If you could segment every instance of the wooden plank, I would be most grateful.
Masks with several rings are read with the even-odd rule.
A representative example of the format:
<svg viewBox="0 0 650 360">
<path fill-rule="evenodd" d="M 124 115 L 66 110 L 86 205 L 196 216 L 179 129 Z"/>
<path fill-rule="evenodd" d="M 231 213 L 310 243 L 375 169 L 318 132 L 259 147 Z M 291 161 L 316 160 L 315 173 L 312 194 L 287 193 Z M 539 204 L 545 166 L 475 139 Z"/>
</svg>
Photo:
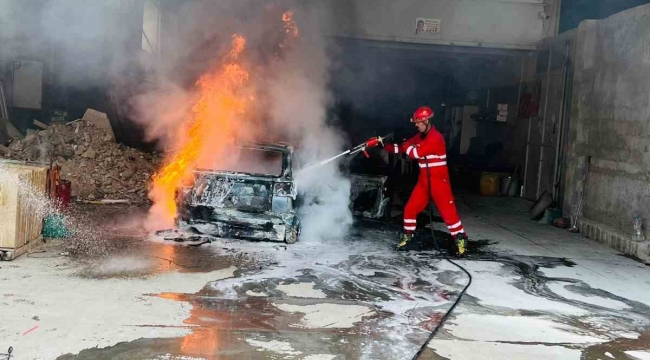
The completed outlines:
<svg viewBox="0 0 650 360">
<path fill-rule="evenodd" d="M 38 127 L 44 130 L 46 130 L 50 127 L 49 126 L 35 119 L 33 119 L 33 124 Z"/>
<path fill-rule="evenodd" d="M 4 119 L 0 118 L 0 123 L 3 123 L 5 126 L 8 134 L 10 138 L 20 139 L 24 138 L 23 134 L 7 119 Z"/>
<path fill-rule="evenodd" d="M 40 236 L 17 249 L 11 248 L 0 248 L 0 261 L 10 261 L 26 253 L 30 252 L 34 250 L 45 243 L 43 238 L 44 237 Z"/>
<path fill-rule="evenodd" d="M 42 202 L 47 201 L 45 193 L 47 174 L 47 168 L 22 164 L 11 163 L 2 165 L 3 176 L 0 180 L 0 248 L 18 249 L 41 236 L 43 218 L 43 214 L 35 209 L 39 206 L 43 206 Z M 26 187 L 31 188 L 31 191 L 25 191 Z"/>
</svg>

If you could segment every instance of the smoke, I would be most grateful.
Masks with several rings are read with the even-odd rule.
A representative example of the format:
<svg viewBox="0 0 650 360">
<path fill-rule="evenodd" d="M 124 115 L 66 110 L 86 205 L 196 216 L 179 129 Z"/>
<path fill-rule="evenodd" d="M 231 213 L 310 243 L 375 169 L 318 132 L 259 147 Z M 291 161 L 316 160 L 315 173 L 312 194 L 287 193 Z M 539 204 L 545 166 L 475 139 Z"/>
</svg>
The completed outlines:
<svg viewBox="0 0 650 360">
<path fill-rule="evenodd" d="M 7 62 L 24 59 L 40 59 L 51 73 L 52 79 L 57 85 L 84 88 L 105 85 L 108 75 L 128 62 L 129 55 L 135 52 L 126 48 L 134 36 L 138 41 L 140 36 L 135 13 L 128 6 L 130 2 L 104 0 L 100 1 L 70 0 L 63 1 L 53 0 L 0 0 L 0 25 L 2 29 L 0 36 L 3 45 L 0 49 L 0 61 L 3 65 Z"/>
<path fill-rule="evenodd" d="M 200 152 L 191 167 L 201 162 L 219 166 L 236 157 L 224 152 L 224 144 L 239 140 L 286 141 L 296 146 L 303 163 L 312 163 L 342 151 L 344 137 L 338 133 L 327 113 L 332 101 L 328 87 L 331 50 L 321 30 L 329 15 L 316 4 L 307 5 L 298 1 L 281 0 L 271 3 L 259 0 L 229 1 L 155 2 L 161 11 L 160 43 L 155 55 L 141 50 L 142 13 L 134 10 L 139 1 L 33 0 L 0 0 L 1 38 L 9 38 L 0 49 L 0 62 L 46 54 L 45 59 L 51 60 L 53 80 L 56 84 L 86 87 L 113 85 L 131 101 L 121 111 L 146 129 L 146 141 L 156 141 L 167 155 L 168 163 L 191 142 L 192 120 L 197 118 L 197 102 L 210 86 L 199 81 L 214 79 L 228 62 L 247 70 L 249 77 L 228 90 L 226 95 L 239 101 L 231 110 L 216 105 L 203 116 L 219 115 L 208 125 L 193 130 L 210 134 L 199 144 Z M 303 239 L 323 239 L 325 234 L 340 236 L 352 221 L 348 207 L 350 186 L 336 166 L 327 166 L 310 173 L 297 173 L 297 180 L 306 204 L 302 211 Z M 241 57 L 235 61 L 229 58 L 234 33 L 247 40 Z M 298 25 L 299 37 L 295 38 L 281 16 L 288 10 L 295 11 L 294 18 Z M 126 72 L 134 63 L 138 65 L 139 73 Z M 210 89 L 212 95 L 224 95 L 220 89 Z M 341 233 L 331 233 L 332 228 L 342 229 Z M 155 212 L 150 220 L 158 218 Z"/>
<path fill-rule="evenodd" d="M 304 162 L 313 163 L 341 152 L 344 137 L 335 128 L 328 117 L 328 109 L 332 104 L 332 97 L 328 88 L 329 72 L 331 66 L 327 43 L 319 30 L 319 20 L 327 19 L 327 12 L 312 7 L 308 13 L 306 8 L 296 14 L 302 34 L 294 49 L 282 61 L 275 64 L 273 71 L 274 76 L 269 83 L 272 128 L 285 131 L 291 140 L 301 144 L 300 155 Z M 299 190 L 304 200 L 304 205 L 299 212 L 303 227 L 302 240 L 314 241 L 343 237 L 352 223 L 352 216 L 349 209 L 350 190 L 351 184 L 341 173 L 335 163 L 319 168 L 298 172 L 296 176 Z"/>
<path fill-rule="evenodd" d="M 204 1 L 185 4 L 174 10 L 173 28 L 163 40 L 163 58 L 152 77 L 156 86 L 146 90 L 132 101 L 133 117 L 145 127 L 148 140 L 158 140 L 167 153 L 167 167 L 161 170 L 161 179 L 151 194 L 155 203 L 148 221 L 151 229 L 167 226 L 165 215 L 172 206 L 169 188 L 176 188 L 184 179 L 180 174 L 193 167 L 229 168 L 238 167 L 260 168 L 260 164 L 252 164 L 258 159 L 245 159 L 232 153 L 231 144 L 240 141 L 286 141 L 296 146 L 302 164 L 313 163 L 343 151 L 343 138 L 327 115 L 333 99 L 328 88 L 331 50 L 320 30 L 322 21 L 327 21 L 327 13 L 313 5 L 302 7 L 286 0 L 272 4 L 251 0 L 229 3 Z M 316 241 L 343 236 L 352 222 L 349 206 L 350 184 L 333 164 L 307 172 L 295 172 L 299 191 L 305 203 L 299 214 L 303 225 L 302 240 Z M 232 39 L 235 34 L 246 40 L 241 52 L 235 51 L 239 44 Z M 233 71 L 247 74 L 233 80 Z M 231 164 L 234 158 L 251 164 Z"/>
</svg>

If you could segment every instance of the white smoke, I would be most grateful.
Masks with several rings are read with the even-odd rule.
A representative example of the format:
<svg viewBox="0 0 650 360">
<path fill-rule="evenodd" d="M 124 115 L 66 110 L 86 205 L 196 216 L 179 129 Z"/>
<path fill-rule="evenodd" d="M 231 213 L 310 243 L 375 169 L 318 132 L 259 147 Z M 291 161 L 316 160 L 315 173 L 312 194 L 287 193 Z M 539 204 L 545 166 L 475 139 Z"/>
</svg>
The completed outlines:
<svg viewBox="0 0 650 360">
<path fill-rule="evenodd" d="M 300 172 L 297 178 L 299 188 L 304 200 L 304 204 L 299 213 L 302 224 L 302 231 L 301 240 L 308 242 L 316 242 L 324 240 L 339 240 L 346 235 L 352 223 L 352 215 L 349 208 L 351 186 L 350 181 L 344 178 L 334 163 L 314 170 Z"/>
<path fill-rule="evenodd" d="M 301 144 L 299 155 L 304 163 L 311 164 L 340 153 L 343 148 L 343 137 L 330 123 L 332 119 L 328 119 L 327 112 L 332 100 L 328 86 L 330 63 L 325 39 L 319 30 L 317 19 L 326 18 L 326 14 L 311 7 L 309 12 L 304 9 L 296 14 L 301 33 L 299 41 L 291 52 L 273 68 L 274 77 L 268 86 L 271 90 L 271 117 L 272 125 L 276 130 L 281 129 L 287 132 L 291 141 Z M 296 176 L 299 190 L 304 202 L 299 214 L 303 225 L 302 240 L 316 241 L 341 238 L 346 234 L 352 222 L 352 216 L 349 208 L 351 184 L 341 173 L 335 163 L 329 165 L 298 172 Z"/>
<path fill-rule="evenodd" d="M 158 87 L 139 96 L 134 101 L 138 121 L 145 126 L 148 138 L 159 140 L 169 150 L 184 142 L 179 140 L 184 134 L 180 125 L 187 122 L 189 111 L 196 96 L 195 89 L 186 85 L 218 65 L 230 44 L 232 34 L 242 34 L 246 39 L 245 61 L 252 74 L 250 82 L 259 99 L 254 110 L 262 115 L 253 121 L 241 120 L 242 127 L 247 127 L 248 136 L 260 141 L 283 140 L 295 145 L 302 164 L 313 163 L 341 152 L 344 138 L 336 129 L 328 117 L 328 110 L 332 99 L 328 86 L 330 65 L 328 44 L 320 30 L 319 22 L 327 20 L 327 14 L 311 3 L 307 8 L 285 1 L 261 5 L 259 1 L 250 0 L 228 3 L 196 2 L 188 4 L 178 9 L 176 22 L 179 26 L 172 38 L 167 39 L 167 50 L 156 75 Z M 295 172 L 300 193 L 304 201 L 300 213 L 303 229 L 301 239 L 307 241 L 317 241 L 344 236 L 353 221 L 349 207 L 350 183 L 341 173 L 335 163 L 306 172 Z M 298 24 L 300 36 L 285 47 L 275 48 L 285 35 L 281 15 L 287 8 L 295 11 L 294 19 Z M 217 166 L 224 165 L 225 159 L 215 159 Z"/>
<path fill-rule="evenodd" d="M 136 47 L 141 35 L 133 3 L 128 1 L 42 0 L 0 0 L 1 37 L 13 38 L 0 49 L 0 61 L 7 61 L 34 53 L 46 53 L 51 47 L 58 66 L 52 68 L 58 84 L 125 87 L 132 101 L 123 110 L 146 129 L 146 141 L 157 140 L 166 151 L 178 147 L 196 94 L 193 85 L 200 75 L 212 69 L 229 49 L 232 35 L 241 34 L 247 39 L 246 64 L 255 78 L 251 79 L 264 107 L 260 127 L 246 131 L 256 133 L 257 140 L 285 140 L 297 146 L 303 163 L 313 163 L 342 151 L 344 142 L 328 117 L 331 95 L 328 89 L 330 60 L 328 44 L 321 32 L 321 23 L 328 20 L 327 13 L 318 8 L 318 4 L 286 0 L 279 0 L 272 3 L 256 0 L 165 2 L 161 26 L 160 53 L 153 57 Z M 301 214 L 303 223 L 303 239 L 320 239 L 343 236 L 351 222 L 349 207 L 350 184 L 334 164 L 305 173 L 297 173 L 299 188 L 306 202 Z M 280 15 L 287 9 L 295 10 L 295 19 L 300 29 L 300 39 L 289 48 L 280 49 L 281 55 L 276 59 L 275 49 L 284 34 Z M 140 63 L 147 79 L 140 84 L 140 78 L 125 76 L 124 70 L 134 63 Z M 265 139 L 257 134 L 269 135 Z"/>
</svg>

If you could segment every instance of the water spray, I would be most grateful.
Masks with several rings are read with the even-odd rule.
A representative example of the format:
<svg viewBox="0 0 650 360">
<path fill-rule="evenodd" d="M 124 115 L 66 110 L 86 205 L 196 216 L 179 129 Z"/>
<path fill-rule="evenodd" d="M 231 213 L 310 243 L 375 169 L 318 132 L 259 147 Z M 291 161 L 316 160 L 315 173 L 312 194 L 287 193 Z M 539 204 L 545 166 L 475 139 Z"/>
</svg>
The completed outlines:
<svg viewBox="0 0 650 360">
<path fill-rule="evenodd" d="M 393 134 L 392 133 L 382 137 L 380 136 L 371 138 L 363 143 L 358 145 L 351 149 L 345 151 L 337 155 L 319 162 L 315 164 L 307 166 L 303 170 L 311 169 L 322 166 L 344 156 L 349 155 L 353 156 L 361 152 L 363 152 L 366 157 L 369 158 L 369 154 L 367 152 L 368 149 L 376 147 L 380 145 L 384 146 L 384 141 L 392 138 Z"/>
</svg>

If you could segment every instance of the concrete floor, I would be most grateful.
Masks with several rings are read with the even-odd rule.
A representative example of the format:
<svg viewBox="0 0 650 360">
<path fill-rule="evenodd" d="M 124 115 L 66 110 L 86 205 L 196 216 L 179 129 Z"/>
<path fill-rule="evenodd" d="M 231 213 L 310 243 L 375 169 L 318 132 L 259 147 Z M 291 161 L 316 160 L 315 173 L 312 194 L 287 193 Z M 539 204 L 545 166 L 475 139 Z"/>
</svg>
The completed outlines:
<svg viewBox="0 0 650 360">
<path fill-rule="evenodd" d="M 63 242 L 52 241 L 40 251 L 0 265 L 0 309 L 5 310 L 0 325 L 0 352 L 13 345 L 15 359 L 325 359 L 409 359 L 416 353 L 467 282 L 465 275 L 436 254 L 424 232 L 419 239 L 420 252 L 396 253 L 392 249 L 400 227 L 366 222 L 357 224 L 347 239 L 317 244 L 306 240 L 293 245 L 220 239 L 197 247 L 145 235 L 138 229 L 139 210 L 116 208 L 84 208 L 91 219 L 78 220 L 86 239 Z M 527 203 L 514 199 L 464 198 L 458 200 L 463 219 L 473 241 L 469 258 L 458 262 L 470 270 L 474 280 L 461 304 L 425 351 L 420 359 L 650 359 L 650 267 L 627 258 L 595 242 L 527 219 Z M 447 242 L 445 233 L 437 232 L 439 240 Z"/>
</svg>

